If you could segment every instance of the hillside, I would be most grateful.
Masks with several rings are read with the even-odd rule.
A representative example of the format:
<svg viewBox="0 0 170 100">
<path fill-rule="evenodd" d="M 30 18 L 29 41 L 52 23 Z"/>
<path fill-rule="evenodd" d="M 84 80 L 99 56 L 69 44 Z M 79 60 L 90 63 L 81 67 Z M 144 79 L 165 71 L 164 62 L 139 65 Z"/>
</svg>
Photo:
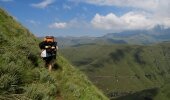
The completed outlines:
<svg viewBox="0 0 170 100">
<path fill-rule="evenodd" d="M 39 40 L 25 28 L 12 17 L 6 13 L 3 9 L 0 8 L 0 100 L 57 100 L 108 100 L 108 98 L 103 95 L 87 78 L 86 76 L 76 69 L 63 58 L 64 57 L 59 56 L 56 62 L 55 66 L 55 70 L 50 73 L 48 71 L 44 66 L 44 63 L 40 57 L 39 58 L 40 51 L 38 47 Z"/>
<path fill-rule="evenodd" d="M 146 100 L 144 96 L 151 98 L 155 100 L 169 100 L 169 93 L 168 88 L 169 90 L 170 66 L 170 42 L 165 42 L 146 46 L 138 45 L 126 45 L 128 44 L 116 45 L 117 44 L 111 45 L 107 44 L 103 45 L 84 45 L 62 49 L 62 54 L 76 66 L 86 73 L 96 86 L 103 90 L 105 94 L 106 94 L 111 98 L 118 98 L 115 100 Z M 165 98 L 163 99 L 157 99 L 159 98 Z M 119 97 L 124 96 L 126 97 Z M 146 99 L 149 100 L 151 99 Z"/>
</svg>

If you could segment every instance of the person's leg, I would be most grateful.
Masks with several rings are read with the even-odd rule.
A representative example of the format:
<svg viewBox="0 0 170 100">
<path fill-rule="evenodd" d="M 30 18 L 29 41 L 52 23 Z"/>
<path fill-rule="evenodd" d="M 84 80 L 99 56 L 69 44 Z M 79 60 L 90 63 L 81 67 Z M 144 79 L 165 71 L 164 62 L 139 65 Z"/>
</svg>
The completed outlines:
<svg viewBox="0 0 170 100">
<path fill-rule="evenodd" d="M 51 73 L 52 70 L 53 62 L 53 57 L 51 57 L 53 56 L 49 57 L 48 62 L 48 69 Z"/>
<path fill-rule="evenodd" d="M 48 67 L 48 61 L 46 57 L 44 58 L 43 59 L 45 63 L 45 67 Z"/>
<path fill-rule="evenodd" d="M 49 72 L 51 72 L 52 68 L 52 64 L 49 63 L 48 68 Z"/>
<path fill-rule="evenodd" d="M 57 51 L 54 51 L 54 59 L 56 59 Z"/>
</svg>

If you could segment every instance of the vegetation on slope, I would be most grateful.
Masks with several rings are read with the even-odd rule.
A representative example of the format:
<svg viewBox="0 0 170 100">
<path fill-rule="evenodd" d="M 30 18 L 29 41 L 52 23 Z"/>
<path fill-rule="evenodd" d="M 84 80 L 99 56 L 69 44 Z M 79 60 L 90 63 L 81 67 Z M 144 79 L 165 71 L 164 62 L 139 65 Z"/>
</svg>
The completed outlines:
<svg viewBox="0 0 170 100">
<path fill-rule="evenodd" d="M 133 94 L 136 92 L 140 93 L 140 91 L 154 89 L 156 92 L 157 88 L 161 91 L 164 91 L 162 87 L 163 87 L 170 82 L 167 81 L 169 80 L 170 72 L 170 61 L 169 63 L 170 55 L 170 43 L 166 42 L 168 43 L 162 43 L 148 46 L 134 45 L 83 45 L 83 46 L 67 48 L 62 50 L 62 54 L 68 59 L 76 66 L 78 67 L 86 73 L 93 82 L 95 84 L 101 89 L 110 97 L 117 97 L 129 94 Z M 166 91 L 165 94 L 167 93 Z M 125 100 L 127 99 L 122 99 Z"/>
<path fill-rule="evenodd" d="M 56 99 L 63 100 L 108 100 L 96 87 L 91 84 L 88 80 L 80 71 L 76 69 L 60 56 L 57 61 L 56 68 L 56 70 L 49 73 L 45 67 L 44 69 L 44 64 L 42 60 L 39 56 L 40 51 L 38 47 L 39 41 L 26 29 L 22 25 L 17 22 L 3 10 L 0 7 L 0 99 L 3 100 L 31 100 L 29 99 L 36 100 L 52 100 Z"/>
<path fill-rule="evenodd" d="M 55 73 L 58 75 L 56 75 L 60 85 L 59 86 L 60 89 L 62 93 L 62 95 L 65 99 L 66 100 L 107 100 L 107 98 L 93 85 L 92 85 L 90 81 L 88 81 L 87 77 L 78 70 L 76 69 L 72 66 L 65 60 L 62 58 L 61 57 L 58 61 L 59 64 L 62 64 L 59 66 L 63 66 L 62 69 L 62 71 L 58 73 Z"/>
</svg>

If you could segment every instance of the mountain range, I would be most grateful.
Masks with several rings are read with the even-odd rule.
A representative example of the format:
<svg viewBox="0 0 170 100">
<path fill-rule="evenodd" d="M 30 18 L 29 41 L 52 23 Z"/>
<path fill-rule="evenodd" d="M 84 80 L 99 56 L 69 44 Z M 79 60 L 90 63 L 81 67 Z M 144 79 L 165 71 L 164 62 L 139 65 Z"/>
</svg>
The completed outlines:
<svg viewBox="0 0 170 100">
<path fill-rule="evenodd" d="M 170 28 L 164 28 L 163 26 L 157 25 L 159 26 L 155 26 L 153 29 L 147 30 L 137 30 L 125 31 L 117 33 L 109 33 L 103 36 L 99 37 L 90 37 L 86 36 L 78 37 L 57 37 L 60 47 L 78 46 L 80 45 L 89 44 L 121 44 L 144 44 L 144 45 L 156 43 L 167 41 L 169 41 L 170 39 Z"/>
</svg>

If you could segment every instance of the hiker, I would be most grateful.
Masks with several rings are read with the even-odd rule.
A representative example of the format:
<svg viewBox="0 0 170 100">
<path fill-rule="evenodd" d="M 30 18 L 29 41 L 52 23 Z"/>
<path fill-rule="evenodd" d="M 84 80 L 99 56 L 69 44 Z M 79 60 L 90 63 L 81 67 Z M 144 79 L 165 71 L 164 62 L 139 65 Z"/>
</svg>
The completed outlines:
<svg viewBox="0 0 170 100">
<path fill-rule="evenodd" d="M 57 43 L 54 38 L 53 36 L 47 36 L 43 39 L 45 40 L 39 44 L 40 49 L 42 50 L 41 55 L 41 56 L 45 62 L 45 66 L 49 68 L 48 69 L 50 72 L 52 69 L 52 65 L 53 67 L 54 62 L 56 59 L 57 52 L 58 48 Z"/>
</svg>

